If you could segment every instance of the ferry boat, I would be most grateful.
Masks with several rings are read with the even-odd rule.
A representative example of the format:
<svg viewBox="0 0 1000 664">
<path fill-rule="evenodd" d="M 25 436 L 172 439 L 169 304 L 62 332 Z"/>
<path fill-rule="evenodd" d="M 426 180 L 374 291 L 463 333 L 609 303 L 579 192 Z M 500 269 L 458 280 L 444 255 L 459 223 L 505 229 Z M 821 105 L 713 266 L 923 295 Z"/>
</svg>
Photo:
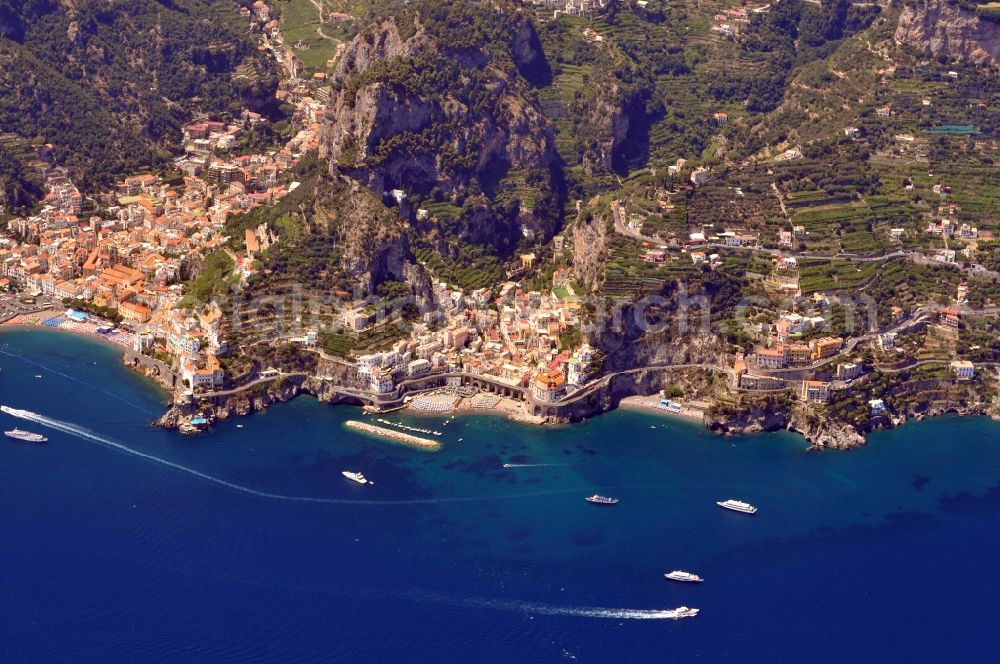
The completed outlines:
<svg viewBox="0 0 1000 664">
<path fill-rule="evenodd" d="M 615 504 L 619 502 L 619 500 L 615 498 L 607 497 L 596 494 L 585 498 L 586 501 L 597 504 L 605 504 L 610 505 Z"/>
<path fill-rule="evenodd" d="M 757 508 L 748 503 L 733 499 L 729 499 L 724 501 L 717 501 L 717 505 L 725 509 L 750 514 L 756 513 Z"/>
<path fill-rule="evenodd" d="M 358 472 L 347 471 L 342 471 L 342 475 L 347 478 L 351 480 L 360 484 L 365 484 L 369 483 L 362 473 Z"/>
<path fill-rule="evenodd" d="M 7 437 L 27 442 L 42 443 L 47 442 L 48 438 L 43 435 L 21 430 L 16 428 L 12 430 L 4 432 Z"/>
<path fill-rule="evenodd" d="M 700 609 L 681 606 L 674 610 L 674 614 L 675 618 L 684 618 L 697 616 Z"/>
<path fill-rule="evenodd" d="M 703 581 L 701 577 L 695 574 L 680 570 L 677 570 L 664 574 L 666 579 L 683 582 L 688 582 L 699 583 Z"/>
</svg>

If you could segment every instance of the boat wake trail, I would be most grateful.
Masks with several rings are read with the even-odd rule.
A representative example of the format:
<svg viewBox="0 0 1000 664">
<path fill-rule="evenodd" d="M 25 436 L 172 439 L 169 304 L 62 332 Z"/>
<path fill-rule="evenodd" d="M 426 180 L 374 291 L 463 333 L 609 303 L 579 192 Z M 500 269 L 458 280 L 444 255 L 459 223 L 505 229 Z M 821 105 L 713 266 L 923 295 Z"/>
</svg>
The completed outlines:
<svg viewBox="0 0 1000 664">
<path fill-rule="evenodd" d="M 575 463 L 506 463 L 501 467 L 506 468 L 519 468 L 542 467 L 559 467 L 579 465 Z"/>
<path fill-rule="evenodd" d="M 283 501 L 322 504 L 341 504 L 383 506 L 467 502 L 477 502 L 534 497 L 581 492 L 581 489 L 564 489 L 538 492 L 489 496 L 452 497 L 394 500 L 376 500 L 344 499 L 286 495 L 260 490 L 223 479 L 184 465 L 138 450 L 74 424 L 45 416 L 31 411 L 3 406 L 3 411 L 9 415 L 50 428 L 87 441 L 112 448 L 123 453 L 156 463 L 228 489 L 257 497 Z"/>
<path fill-rule="evenodd" d="M 675 609 L 639 609 L 588 607 L 566 607 L 517 602 L 490 600 L 482 600 L 470 599 L 463 603 L 469 606 L 515 611 L 544 615 L 613 619 L 638 620 L 654 620 L 677 619 L 681 617 Z"/>
<path fill-rule="evenodd" d="M 95 390 L 113 398 L 145 414 L 155 417 L 157 414 L 121 396 L 75 377 L 25 357 L 10 352 L 5 350 L 0 350 L 0 355 L 2 355 L 20 360 L 35 367 Z"/>
<path fill-rule="evenodd" d="M 674 620 L 689 616 L 684 614 L 688 611 L 682 607 L 678 609 L 641 609 L 590 607 L 571 607 L 507 600 L 486 599 L 473 597 L 465 598 L 450 597 L 436 594 L 423 594 L 419 596 L 409 596 L 414 600 L 464 607 L 476 608 L 541 615 L 626 620 Z"/>
</svg>

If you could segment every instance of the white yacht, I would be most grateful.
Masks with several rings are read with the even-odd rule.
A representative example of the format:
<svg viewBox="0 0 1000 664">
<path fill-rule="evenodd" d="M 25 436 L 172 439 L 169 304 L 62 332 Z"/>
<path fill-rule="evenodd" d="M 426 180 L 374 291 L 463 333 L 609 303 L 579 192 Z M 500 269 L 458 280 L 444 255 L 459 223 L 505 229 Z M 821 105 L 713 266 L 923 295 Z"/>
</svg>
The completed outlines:
<svg viewBox="0 0 1000 664">
<path fill-rule="evenodd" d="M 674 610 L 674 618 L 684 618 L 697 616 L 700 610 L 696 608 L 691 608 L 682 606 Z"/>
<path fill-rule="evenodd" d="M 676 581 L 699 583 L 703 581 L 703 578 L 695 574 L 680 570 L 676 570 L 665 574 L 665 578 Z"/>
<path fill-rule="evenodd" d="M 347 478 L 351 480 L 360 484 L 365 484 L 369 483 L 362 473 L 358 472 L 346 471 L 342 471 L 342 475 Z"/>
<path fill-rule="evenodd" d="M 753 514 L 757 512 L 757 508 L 748 503 L 733 499 L 729 499 L 724 501 L 716 501 L 719 506 L 729 510 L 750 514 Z"/>
<path fill-rule="evenodd" d="M 48 438 L 43 435 L 22 430 L 16 428 L 12 430 L 4 432 L 7 437 L 27 442 L 42 443 L 47 442 Z"/>
</svg>

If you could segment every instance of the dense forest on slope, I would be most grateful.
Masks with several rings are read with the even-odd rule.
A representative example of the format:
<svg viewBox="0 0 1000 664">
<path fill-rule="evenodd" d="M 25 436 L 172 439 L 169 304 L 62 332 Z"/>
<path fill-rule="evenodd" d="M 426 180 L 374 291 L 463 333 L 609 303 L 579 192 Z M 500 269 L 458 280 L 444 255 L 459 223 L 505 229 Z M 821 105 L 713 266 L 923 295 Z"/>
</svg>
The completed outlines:
<svg viewBox="0 0 1000 664">
<path fill-rule="evenodd" d="M 70 4 L 47 0 L 0 0 L 0 117 L 0 133 L 13 133 L 37 143 L 52 143 L 55 162 L 69 167 L 76 182 L 87 191 L 106 186 L 116 175 L 161 162 L 177 144 L 182 126 L 195 111 L 224 115 L 245 106 L 262 110 L 272 103 L 278 74 L 266 56 L 258 52 L 247 21 L 240 16 L 238 4 L 227 0 L 83 0 Z"/>
</svg>

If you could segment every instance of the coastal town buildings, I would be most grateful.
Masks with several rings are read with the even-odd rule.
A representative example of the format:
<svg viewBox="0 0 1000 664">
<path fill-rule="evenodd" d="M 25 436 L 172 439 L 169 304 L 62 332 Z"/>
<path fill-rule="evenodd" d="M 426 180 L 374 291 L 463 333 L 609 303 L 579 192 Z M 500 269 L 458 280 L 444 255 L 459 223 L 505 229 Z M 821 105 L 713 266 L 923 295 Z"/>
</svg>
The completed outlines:
<svg viewBox="0 0 1000 664">
<path fill-rule="evenodd" d="M 800 367 L 836 356 L 843 342 L 839 337 L 824 337 L 807 343 L 801 342 L 779 343 L 772 347 L 764 347 L 758 348 L 754 355 L 757 367 L 764 370 L 778 370 L 793 367 Z M 781 319 L 776 327 L 779 338 L 786 338 L 790 336 L 788 319 Z"/>
<path fill-rule="evenodd" d="M 323 74 L 303 80 L 293 74 L 279 86 L 278 100 L 292 107 L 292 131 L 283 146 L 257 152 L 247 149 L 248 132 L 265 120 L 248 109 L 219 118 L 196 117 L 183 126 L 183 151 L 163 173 L 135 173 L 121 179 L 105 201 L 86 201 L 64 171 L 51 168 L 46 175 L 47 197 L 33 215 L 9 220 L 10 235 L 0 239 L 0 278 L 15 288 L 64 299 L 71 306 L 112 316 L 133 333 L 135 351 L 165 358 L 190 390 L 224 387 L 227 347 L 219 307 L 197 306 L 181 286 L 210 255 L 227 253 L 236 264 L 236 273 L 245 280 L 259 269 L 260 259 L 279 239 L 266 224 L 238 230 L 244 249 L 236 252 L 227 246 L 226 221 L 233 215 L 274 204 L 296 189 L 292 171 L 306 153 L 316 148 L 329 94 Z M 487 379 L 491 385 L 508 386 L 540 403 L 554 403 L 586 387 L 601 370 L 600 354 L 582 341 L 579 302 L 568 275 L 554 275 L 551 284 L 525 286 L 514 279 L 547 263 L 549 253 L 527 248 L 516 254 L 506 283 L 467 292 L 440 281 L 431 284 L 436 311 L 424 313 L 390 349 L 350 356 L 360 390 L 377 395 L 398 394 L 402 383 L 458 372 Z M 846 340 L 834 336 L 816 337 L 828 322 L 822 317 L 779 310 L 776 322 L 770 311 L 755 323 L 760 345 L 747 361 L 753 372 L 734 372 L 730 385 L 745 390 L 793 390 L 801 383 L 801 399 L 820 404 L 830 399 L 830 383 L 801 379 L 818 375 L 851 382 L 864 374 L 860 362 L 837 360 Z M 641 257 L 650 270 L 671 267 L 686 233 L 690 260 L 706 272 L 721 262 L 720 256 L 769 254 L 755 265 L 771 266 L 782 281 L 795 280 L 806 258 L 773 253 L 773 234 L 741 219 L 717 221 L 675 230 L 669 240 L 643 242 Z M 375 301 L 358 299 L 337 314 L 338 332 L 359 336 L 380 324 Z M 961 242 L 983 239 L 976 225 L 957 223 L 954 210 L 940 211 L 928 232 Z M 298 331 L 282 338 L 323 354 L 318 330 Z M 808 237 L 804 226 L 783 224 L 778 244 L 790 248 Z M 649 187 L 648 206 L 666 214 L 675 206 L 659 185 Z M 269 24 L 266 34 L 275 35 L 267 4 L 258 1 L 244 13 L 251 20 Z M 568 13 L 589 13 L 594 2 L 535 2 Z M 651 215 L 622 211 L 621 222 L 640 236 Z M 938 311 L 940 324 L 958 329 L 959 309 Z M 385 192 L 384 201 L 409 206 L 406 191 L 398 187 Z M 971 363 L 953 363 L 954 376 L 965 381 L 975 376 Z M 689 174 L 693 185 L 707 185 L 710 172 L 701 166 Z M 937 260 L 953 263 L 960 248 L 935 249 Z M 894 348 L 895 334 L 885 333 L 876 342 L 883 351 Z M 955 294 L 958 305 L 969 299 L 964 281 Z M 678 176 L 687 164 L 680 158 L 667 172 Z M 716 124 L 725 124 L 729 117 L 722 110 L 711 117 Z M 552 246 L 561 252 L 565 238 L 558 235 Z M 421 208 L 416 217 L 427 222 L 431 213 Z"/>
<path fill-rule="evenodd" d="M 539 401 L 553 401 L 586 384 L 592 377 L 596 355 L 594 348 L 582 343 L 571 348 L 565 347 L 564 337 L 579 328 L 578 303 L 573 299 L 536 291 L 526 291 L 513 281 L 494 289 L 480 289 L 467 293 L 439 281 L 434 284 L 434 297 L 440 308 L 434 312 L 436 324 L 419 323 L 414 325 L 409 337 L 398 341 L 391 351 L 358 355 L 354 366 L 361 384 L 375 393 L 389 393 L 402 381 L 458 371 L 487 378 L 491 383 L 529 391 Z M 363 329 L 372 322 L 365 320 Z"/>
<path fill-rule="evenodd" d="M 532 394 L 536 401 L 546 403 L 550 403 L 556 401 L 564 394 L 565 388 L 565 377 L 559 370 L 555 369 L 539 373 L 535 378 L 532 385 Z"/>
<path fill-rule="evenodd" d="M 113 315 L 143 342 L 136 345 L 144 352 L 160 351 L 170 356 L 190 388 L 222 386 L 225 374 L 216 357 L 227 350 L 220 334 L 220 313 L 211 307 L 198 313 L 180 306 L 183 296 L 181 280 L 186 271 L 223 247 L 227 217 L 278 202 L 298 185 L 289 175 L 302 156 L 318 146 L 317 133 L 326 108 L 319 100 L 321 81 L 291 79 L 281 82 L 277 95 L 293 106 L 292 119 L 296 132 L 283 146 L 258 154 L 234 152 L 245 134 L 264 119 L 247 108 L 224 122 L 203 117 L 183 127 L 183 155 L 175 159 L 171 168 L 183 176 L 167 180 L 159 173 L 139 173 L 123 178 L 109 195 L 99 197 L 103 204 L 91 200 L 88 216 L 82 215 L 86 201 L 63 169 L 50 167 L 45 175 L 46 195 L 39 210 L 28 217 L 16 217 L 7 224 L 8 234 L 0 237 L 0 278 L 13 288 L 33 294 L 52 296 Z M 277 240 L 265 229 L 248 230 L 248 258 L 236 267 L 247 277 L 253 255 Z M 270 23 L 270 8 L 259 0 L 243 14 L 253 22 Z"/>
</svg>

